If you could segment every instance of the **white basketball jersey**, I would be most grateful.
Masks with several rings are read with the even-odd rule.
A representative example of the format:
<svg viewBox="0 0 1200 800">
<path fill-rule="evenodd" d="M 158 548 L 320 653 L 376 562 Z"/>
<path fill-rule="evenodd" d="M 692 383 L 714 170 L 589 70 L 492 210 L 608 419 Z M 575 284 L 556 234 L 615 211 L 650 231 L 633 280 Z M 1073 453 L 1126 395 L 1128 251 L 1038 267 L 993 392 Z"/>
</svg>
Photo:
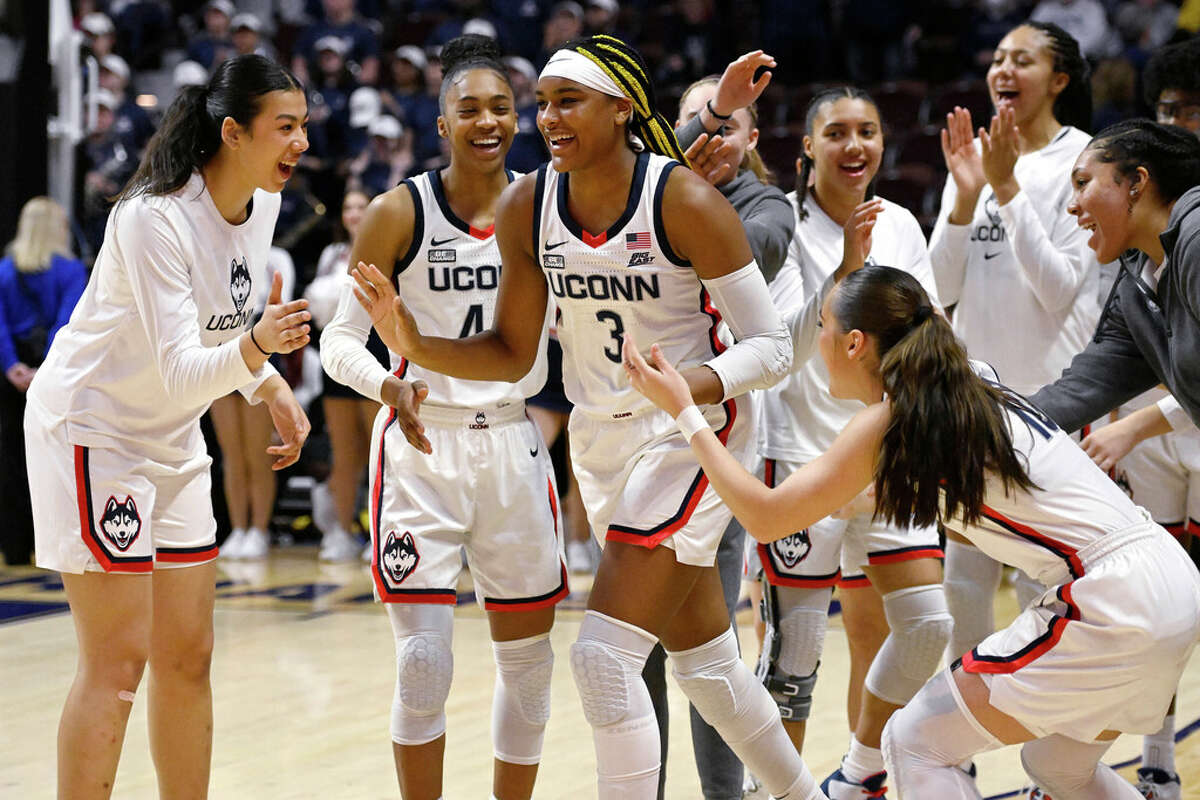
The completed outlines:
<svg viewBox="0 0 1200 800">
<path fill-rule="evenodd" d="M 670 171 L 680 164 L 664 156 L 644 152 L 638 155 L 624 214 L 607 230 L 596 234 L 583 230 L 568 212 L 569 173 L 561 174 L 545 166 L 539 168 L 535 198 L 535 255 L 548 280 L 550 292 L 558 306 L 557 329 L 563 352 L 563 381 L 567 396 L 581 411 L 614 418 L 629 417 L 652 408 L 652 403 L 632 388 L 622 366 L 621 347 L 624 334 L 631 333 L 643 351 L 658 342 L 667 360 L 681 369 L 708 361 L 733 341 L 690 263 L 675 254 L 667 241 L 661 219 L 662 196 Z"/>
<path fill-rule="evenodd" d="M 1037 488 L 1014 491 L 1007 495 L 999 478 L 989 477 L 983 516 L 972 526 L 963 526 L 961 519 L 948 521 L 948 527 L 960 531 L 979 548 L 997 560 L 1017 567 L 1049 586 L 1082 575 L 1083 566 L 1076 553 L 1106 535 L 1147 521 L 1149 516 L 1101 471 L 1080 447 L 1043 414 L 1025 401 L 1004 408 L 1015 450 Z"/>
<path fill-rule="evenodd" d="M 459 218 L 451 209 L 437 169 L 403 181 L 413 197 L 415 216 L 410 248 L 395 264 L 393 281 L 424 335 L 462 339 L 482 332 L 492 327 L 501 271 L 501 257 L 492 226 L 482 231 Z M 547 378 L 545 322 L 536 359 L 528 375 L 516 382 L 466 380 L 438 374 L 392 353 L 392 372 L 406 380 L 424 380 L 429 386 L 428 403 L 473 408 L 492 408 L 520 402 L 539 391 Z M 510 181 L 517 177 L 509 171 Z"/>
</svg>

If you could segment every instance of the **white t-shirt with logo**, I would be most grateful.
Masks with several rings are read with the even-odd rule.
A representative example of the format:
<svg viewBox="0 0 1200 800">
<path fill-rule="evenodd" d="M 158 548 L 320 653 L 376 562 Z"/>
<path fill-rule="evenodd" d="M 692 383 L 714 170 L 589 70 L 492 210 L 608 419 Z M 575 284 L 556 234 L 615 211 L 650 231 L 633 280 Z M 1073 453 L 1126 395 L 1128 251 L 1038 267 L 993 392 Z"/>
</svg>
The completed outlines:
<svg viewBox="0 0 1200 800">
<path fill-rule="evenodd" d="M 113 209 L 89 283 L 66 326 L 60 330 L 28 393 L 44 417 L 66 423 L 71 444 L 116 448 L 170 464 L 205 452 L 198 420 L 213 400 L 239 388 L 249 398 L 275 370 L 268 364 L 252 374 L 241 355 L 237 339 L 252 323 L 255 297 L 266 280 L 268 255 L 280 204 L 279 194 L 255 191 L 247 220 L 233 226 L 220 215 L 198 172 L 180 189 L 168 195 L 142 195 L 120 203 Z"/>
</svg>

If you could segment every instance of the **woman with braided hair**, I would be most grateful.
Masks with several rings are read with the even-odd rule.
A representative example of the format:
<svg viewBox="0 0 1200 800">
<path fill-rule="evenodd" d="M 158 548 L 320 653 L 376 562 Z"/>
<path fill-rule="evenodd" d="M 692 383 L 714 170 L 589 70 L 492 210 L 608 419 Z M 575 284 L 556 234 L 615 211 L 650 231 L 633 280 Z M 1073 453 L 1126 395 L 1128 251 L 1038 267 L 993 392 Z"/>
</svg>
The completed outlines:
<svg viewBox="0 0 1200 800">
<path fill-rule="evenodd" d="M 683 369 L 693 400 L 706 409 L 696 420 L 745 459 L 754 445 L 753 416 L 743 393 L 778 381 L 793 361 L 788 333 L 772 304 L 734 209 L 706 181 L 678 164 L 685 159 L 669 125 L 655 110 L 654 91 L 639 53 L 615 38 L 597 35 L 555 52 L 537 82 L 538 125 L 549 146 L 552 163 L 506 188 L 496 211 L 496 229 L 504 265 L 494 326 L 463 340 L 424 336 L 381 272 L 363 263 L 356 269 L 359 297 L 384 341 L 417 365 L 462 378 L 518 380 L 536 357 L 548 291 L 557 298 L 566 392 L 575 406 L 569 426 L 572 458 L 593 531 L 607 539 L 578 639 L 571 649 L 571 665 L 594 736 L 600 798 L 655 798 L 658 784 L 659 736 L 641 668 L 656 641 L 662 640 L 684 693 L 776 797 L 796 800 L 824 797 L 783 731 L 776 706 L 739 657 L 713 557 L 730 515 L 697 465 L 673 420 L 631 389 L 622 367 L 621 344 L 629 333 L 658 342 Z"/>
</svg>

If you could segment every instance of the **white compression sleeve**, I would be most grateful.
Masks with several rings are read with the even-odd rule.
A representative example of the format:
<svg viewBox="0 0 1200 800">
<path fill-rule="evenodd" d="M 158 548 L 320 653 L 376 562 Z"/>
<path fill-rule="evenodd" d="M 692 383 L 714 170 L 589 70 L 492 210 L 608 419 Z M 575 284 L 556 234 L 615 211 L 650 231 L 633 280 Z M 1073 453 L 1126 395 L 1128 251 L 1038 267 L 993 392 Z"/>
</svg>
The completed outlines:
<svg viewBox="0 0 1200 800">
<path fill-rule="evenodd" d="M 382 402 L 381 391 L 384 382 L 390 374 L 365 347 L 372 325 L 369 315 L 353 295 L 351 278 L 347 274 L 342 287 L 338 307 L 333 319 L 323 331 L 320 342 L 321 363 L 330 377 L 355 390 L 365 397 Z"/>
<path fill-rule="evenodd" d="M 736 344 L 705 364 L 715 371 L 722 383 L 725 399 L 740 395 L 752 389 L 766 388 L 778 382 L 789 372 L 792 362 L 792 348 L 789 334 L 771 300 L 764 278 L 756 263 L 752 261 L 739 270 L 713 279 L 702 279 L 702 283 L 735 338 Z"/>
</svg>

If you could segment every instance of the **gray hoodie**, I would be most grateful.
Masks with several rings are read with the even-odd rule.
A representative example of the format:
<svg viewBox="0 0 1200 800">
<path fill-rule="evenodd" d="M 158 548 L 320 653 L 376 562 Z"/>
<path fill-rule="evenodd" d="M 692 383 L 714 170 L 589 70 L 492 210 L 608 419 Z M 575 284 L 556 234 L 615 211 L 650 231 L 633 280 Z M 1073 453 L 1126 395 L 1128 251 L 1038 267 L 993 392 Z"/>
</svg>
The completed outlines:
<svg viewBox="0 0 1200 800">
<path fill-rule="evenodd" d="M 1075 431 L 1159 383 L 1164 383 L 1193 421 L 1200 425 L 1200 187 L 1193 187 L 1176 200 L 1165 231 L 1160 236 L 1168 261 L 1155 291 L 1140 278 L 1148 257 L 1134 250 L 1121 257 L 1121 267 L 1092 341 L 1073 360 L 1058 380 L 1040 390 L 1030 399 L 1066 431 Z"/>
</svg>

